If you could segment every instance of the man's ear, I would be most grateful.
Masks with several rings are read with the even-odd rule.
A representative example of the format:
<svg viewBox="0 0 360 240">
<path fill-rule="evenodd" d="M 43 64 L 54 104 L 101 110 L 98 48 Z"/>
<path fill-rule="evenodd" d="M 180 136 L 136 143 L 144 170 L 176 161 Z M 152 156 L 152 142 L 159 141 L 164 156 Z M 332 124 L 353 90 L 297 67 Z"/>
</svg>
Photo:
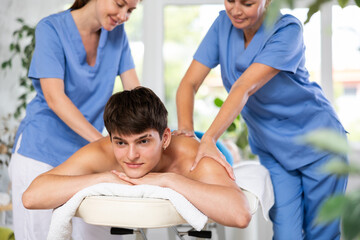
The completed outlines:
<svg viewBox="0 0 360 240">
<path fill-rule="evenodd" d="M 165 150 L 169 145 L 171 141 L 171 132 L 170 128 L 166 128 L 164 131 L 162 138 L 163 140 L 163 149 Z"/>
</svg>

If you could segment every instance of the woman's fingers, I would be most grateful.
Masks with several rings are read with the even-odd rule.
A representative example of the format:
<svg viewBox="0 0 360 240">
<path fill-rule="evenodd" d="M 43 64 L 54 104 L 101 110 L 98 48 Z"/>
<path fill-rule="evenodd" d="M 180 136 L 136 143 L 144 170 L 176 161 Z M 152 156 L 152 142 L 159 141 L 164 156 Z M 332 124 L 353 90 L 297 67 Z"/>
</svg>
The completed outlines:
<svg viewBox="0 0 360 240">
<path fill-rule="evenodd" d="M 214 148 L 211 146 L 204 146 L 207 144 L 200 144 L 200 146 L 196 157 L 193 165 L 190 170 L 191 171 L 193 171 L 197 166 L 201 159 L 205 157 L 208 157 L 213 159 L 223 166 L 227 172 L 229 176 L 232 180 L 235 180 L 235 177 L 232 166 L 227 162 L 225 157 L 217 148 L 215 144 Z M 205 149 L 207 150 L 202 150 Z"/>
<path fill-rule="evenodd" d="M 232 166 L 226 161 L 222 161 L 220 162 L 218 161 L 225 169 L 227 172 L 230 178 L 235 181 L 235 177 Z"/>
<path fill-rule="evenodd" d="M 183 130 L 179 129 L 181 130 L 174 130 L 172 133 L 172 135 L 177 136 L 183 135 L 189 137 L 194 137 L 195 135 L 194 131 L 190 130 Z"/>
</svg>

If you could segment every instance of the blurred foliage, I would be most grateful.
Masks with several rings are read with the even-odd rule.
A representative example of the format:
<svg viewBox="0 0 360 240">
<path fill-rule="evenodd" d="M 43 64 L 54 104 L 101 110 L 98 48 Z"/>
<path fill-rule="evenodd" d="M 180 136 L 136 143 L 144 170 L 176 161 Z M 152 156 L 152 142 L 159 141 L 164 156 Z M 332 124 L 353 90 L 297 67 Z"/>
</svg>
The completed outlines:
<svg viewBox="0 0 360 240">
<path fill-rule="evenodd" d="M 14 119 L 14 116 L 10 114 L 6 115 L 8 116 L 2 116 L 1 118 L 0 131 L 0 165 L 5 164 L 7 167 L 8 165 L 12 154 L 12 150 L 16 133 L 18 128 L 19 122 L 17 119 Z"/>
<path fill-rule="evenodd" d="M 185 73 L 188 66 L 185 61 L 189 60 L 197 45 L 201 39 L 201 34 L 194 26 L 199 15 L 199 6 L 166 6 L 164 10 L 164 54 L 165 60 L 164 73 L 166 106 L 169 112 L 169 126 L 176 129 L 175 123 L 177 122 L 176 117 L 176 105 L 175 101 L 176 91 L 180 82 L 181 78 Z"/>
<path fill-rule="evenodd" d="M 341 219 L 342 232 L 342 236 L 345 240 L 360 239 L 360 230 L 359 226 L 360 220 L 360 188 L 357 188 L 355 191 L 349 192 L 344 195 L 335 195 L 326 200 L 322 205 L 319 212 L 317 220 L 317 224 L 325 224 L 330 223 L 335 220 Z M 344 156 L 349 152 L 350 148 L 345 138 L 337 133 L 327 129 L 319 129 L 303 136 L 298 139 L 300 143 L 312 145 L 318 150 L 330 152 L 334 154 L 335 158 L 322 168 L 322 171 L 333 174 L 339 177 L 346 176 L 350 174 L 353 175 L 360 176 L 360 166 L 348 164 L 344 161 Z"/>
<path fill-rule="evenodd" d="M 10 45 L 9 50 L 12 56 L 7 60 L 1 63 L 1 69 L 11 69 L 14 60 L 20 59 L 22 68 L 20 72 L 19 82 L 19 86 L 23 88 L 24 90 L 23 94 L 18 98 L 20 102 L 14 114 L 14 118 L 19 118 L 22 114 L 26 107 L 28 100 L 31 96 L 34 91 L 34 88 L 31 81 L 28 77 L 28 70 L 30 66 L 32 56 L 35 46 L 35 27 L 26 24 L 23 19 L 19 18 L 16 21 L 20 24 L 20 28 L 16 29 L 13 33 L 13 40 Z"/>
<path fill-rule="evenodd" d="M 239 148 L 241 150 L 241 154 L 243 159 L 254 159 L 257 157 L 251 151 L 248 140 L 248 131 L 247 126 L 241 115 L 238 115 L 237 117 L 231 124 L 226 131 L 225 135 L 229 135 L 227 137 L 231 138 L 235 138 L 235 143 Z M 217 107 L 221 108 L 223 104 L 223 100 L 219 98 L 215 98 L 214 103 Z"/>
<path fill-rule="evenodd" d="M 165 10 L 165 15 L 164 28 L 166 29 L 164 37 L 167 41 L 176 43 L 181 44 L 192 44 L 200 42 L 201 38 L 201 34 L 197 31 L 199 30 L 195 27 L 196 23 L 196 20 L 199 16 L 199 6 L 192 7 L 182 6 L 167 6 Z"/>
<path fill-rule="evenodd" d="M 298 138 L 298 142 L 301 143 L 309 144 L 318 149 L 322 151 L 326 151 L 334 153 L 338 155 L 344 154 L 348 153 L 349 149 L 349 146 L 346 139 L 338 136 L 337 132 L 330 131 L 326 129 L 320 129 L 315 131 L 314 131 L 307 134 Z"/>
<path fill-rule="evenodd" d="M 268 17 L 271 19 L 275 19 L 279 10 L 282 6 L 289 6 L 289 8 L 293 9 L 297 0 L 272 0 L 272 2 L 269 7 L 268 13 Z M 313 15 L 320 10 L 320 7 L 324 4 L 330 2 L 332 2 L 332 0 L 313 0 L 309 6 L 308 7 L 309 9 L 307 14 L 307 18 L 304 23 L 308 23 Z M 349 0 L 337 0 L 338 4 L 343 8 L 347 6 L 350 2 Z M 356 5 L 360 8 L 360 0 L 355 0 Z"/>
</svg>

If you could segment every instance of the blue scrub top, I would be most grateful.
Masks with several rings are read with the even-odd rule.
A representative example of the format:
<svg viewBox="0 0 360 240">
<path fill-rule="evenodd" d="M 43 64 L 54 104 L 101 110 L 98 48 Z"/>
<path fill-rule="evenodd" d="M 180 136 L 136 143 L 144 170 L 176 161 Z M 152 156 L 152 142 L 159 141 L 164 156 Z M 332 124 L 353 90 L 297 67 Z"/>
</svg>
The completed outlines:
<svg viewBox="0 0 360 240">
<path fill-rule="evenodd" d="M 278 74 L 249 98 L 241 113 L 248 126 L 250 147 L 255 154 L 270 154 L 288 170 L 292 170 L 308 164 L 327 154 L 318 152 L 309 146 L 300 145 L 294 140 L 299 136 L 318 128 L 331 128 L 343 134 L 345 132 L 334 110 L 329 102 L 325 97 L 322 90 L 318 84 L 309 81 L 309 74 L 305 66 L 305 48 L 303 40 L 302 23 L 292 15 L 281 15 L 272 28 L 267 28 L 265 23 L 260 27 L 247 48 L 245 48 L 244 35 L 243 31 L 233 26 L 225 11 L 221 11 L 219 15 L 207 33 L 193 58 L 211 69 L 220 64 L 223 83 L 228 93 L 233 84 L 252 63 L 261 63 L 280 70 Z"/>
<path fill-rule="evenodd" d="M 102 28 L 98 47 L 96 64 L 90 67 L 86 60 L 86 52 L 80 34 L 69 10 L 60 13 L 51 15 L 41 20 L 37 25 L 35 34 L 36 42 L 28 77 L 31 78 L 36 91 L 36 97 L 27 105 L 26 116 L 20 124 L 16 139 L 22 134 L 22 141 L 18 152 L 23 155 L 46 163 L 55 167 L 63 162 L 82 146 L 89 142 L 77 134 L 66 125 L 47 105 L 40 84 L 39 78 L 57 78 L 64 79 L 65 93 L 86 118 L 101 133 L 104 127 L 103 118 L 104 107 L 113 90 L 114 81 L 117 75 L 134 68 L 134 65 L 127 37 L 124 29 L 124 25 L 120 25 L 110 32 Z"/>
</svg>

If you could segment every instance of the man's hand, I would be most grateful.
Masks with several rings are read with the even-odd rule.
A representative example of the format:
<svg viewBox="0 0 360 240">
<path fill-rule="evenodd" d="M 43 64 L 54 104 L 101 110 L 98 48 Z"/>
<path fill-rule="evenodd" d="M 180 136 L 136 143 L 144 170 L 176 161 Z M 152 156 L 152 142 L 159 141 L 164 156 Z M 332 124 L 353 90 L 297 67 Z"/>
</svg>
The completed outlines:
<svg viewBox="0 0 360 240">
<path fill-rule="evenodd" d="M 132 178 L 128 177 L 125 173 L 116 171 L 117 170 L 112 170 L 111 172 L 119 178 L 124 181 L 130 184 L 135 185 L 143 185 L 141 184 L 154 185 L 164 187 L 166 187 L 166 182 L 169 181 L 169 177 L 171 177 L 172 173 L 149 173 L 144 176 L 140 178 Z"/>
<path fill-rule="evenodd" d="M 119 174 L 123 174 L 120 172 L 115 171 L 117 170 L 111 170 L 113 171 L 109 171 L 102 173 L 100 174 L 102 174 L 104 178 L 104 182 L 112 183 L 116 183 L 128 185 L 133 185 L 133 184 L 121 178 L 119 178 Z"/>
</svg>

